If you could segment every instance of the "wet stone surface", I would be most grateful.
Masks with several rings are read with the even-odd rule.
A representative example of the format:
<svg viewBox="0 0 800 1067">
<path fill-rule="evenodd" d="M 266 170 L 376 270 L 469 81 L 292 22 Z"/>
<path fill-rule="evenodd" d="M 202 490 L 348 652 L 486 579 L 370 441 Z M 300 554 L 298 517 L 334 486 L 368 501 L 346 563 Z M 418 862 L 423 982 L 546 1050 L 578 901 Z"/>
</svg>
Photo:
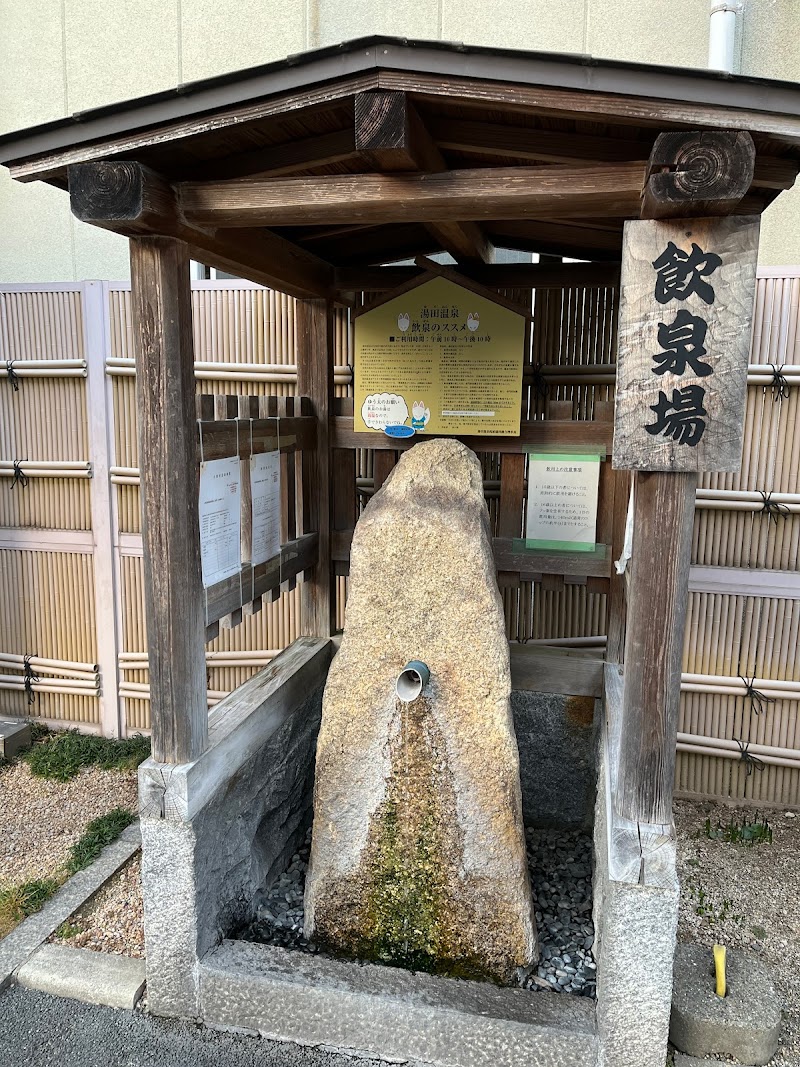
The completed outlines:
<svg viewBox="0 0 800 1067">
<path fill-rule="evenodd" d="M 592 920 L 591 835 L 583 831 L 541 830 L 528 828 L 525 833 L 541 953 L 538 963 L 517 972 L 517 985 L 533 990 L 575 994 L 594 998 L 596 989 L 596 967 L 592 953 L 594 930 Z M 303 936 L 303 897 L 311 834 L 309 829 L 305 844 L 292 858 L 288 870 L 264 893 L 254 922 L 239 935 L 241 939 L 314 953 L 320 950 Z"/>
</svg>

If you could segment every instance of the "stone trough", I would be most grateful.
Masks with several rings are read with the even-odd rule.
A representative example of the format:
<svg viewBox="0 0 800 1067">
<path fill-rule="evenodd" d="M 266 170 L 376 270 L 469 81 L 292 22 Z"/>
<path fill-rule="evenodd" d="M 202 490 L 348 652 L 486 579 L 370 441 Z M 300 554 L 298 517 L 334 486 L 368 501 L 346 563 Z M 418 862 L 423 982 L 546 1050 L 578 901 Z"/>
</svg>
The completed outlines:
<svg viewBox="0 0 800 1067">
<path fill-rule="evenodd" d="M 572 830 L 594 827 L 594 909 L 597 1000 L 409 973 L 393 968 L 344 962 L 231 938 L 254 920 L 265 889 L 277 879 L 302 844 L 310 823 L 314 755 L 324 683 L 335 646 L 330 640 L 302 638 L 210 712 L 210 748 L 193 764 L 166 766 L 149 760 L 140 767 L 148 1002 L 151 1012 L 287 1040 L 351 1049 L 381 1057 L 456 1066 L 499 1059 L 532 1065 L 605 1063 L 611 1067 L 662 1067 L 669 1016 L 672 950 L 678 891 L 643 885 L 611 864 L 608 806 L 615 744 L 604 723 L 614 720 L 614 690 L 597 720 L 584 710 L 598 692 L 603 666 L 587 657 L 525 649 L 525 663 L 512 654 L 513 709 L 519 748 L 524 812 L 529 825 L 540 812 L 546 825 Z M 562 686 L 567 671 L 578 697 L 515 687 L 528 683 L 533 670 L 544 687 Z M 540 741 L 547 722 L 547 745 Z"/>
</svg>

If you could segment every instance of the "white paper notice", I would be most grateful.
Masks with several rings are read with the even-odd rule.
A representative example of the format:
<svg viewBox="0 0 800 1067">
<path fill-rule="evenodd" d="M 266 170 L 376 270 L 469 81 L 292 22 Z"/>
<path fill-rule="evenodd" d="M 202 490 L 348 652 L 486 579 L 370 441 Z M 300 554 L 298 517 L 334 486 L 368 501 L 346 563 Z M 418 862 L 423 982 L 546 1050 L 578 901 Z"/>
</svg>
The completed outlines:
<svg viewBox="0 0 800 1067">
<path fill-rule="evenodd" d="M 552 550 L 589 551 L 595 548 L 600 460 L 599 455 L 532 454 L 529 459 L 526 541 L 536 542 L 529 546 Z"/>
<path fill-rule="evenodd" d="M 238 456 L 200 463 L 200 492 L 199 509 L 202 580 L 206 588 L 239 573 L 241 566 L 240 533 L 241 526 L 240 493 L 240 462 Z"/>
<path fill-rule="evenodd" d="M 278 555 L 281 547 L 280 534 L 280 452 L 275 451 L 252 456 L 250 467 L 252 506 L 252 565 L 263 563 Z"/>
</svg>

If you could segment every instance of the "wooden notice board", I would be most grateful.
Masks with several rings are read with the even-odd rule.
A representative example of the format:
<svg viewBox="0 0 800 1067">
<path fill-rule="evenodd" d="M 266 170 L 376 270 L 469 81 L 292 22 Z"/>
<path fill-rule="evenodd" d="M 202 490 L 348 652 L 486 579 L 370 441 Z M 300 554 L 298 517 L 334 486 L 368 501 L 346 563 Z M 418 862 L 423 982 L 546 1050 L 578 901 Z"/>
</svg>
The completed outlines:
<svg viewBox="0 0 800 1067">
<path fill-rule="evenodd" d="M 740 468 L 760 217 L 728 217 L 684 220 L 630 221 L 625 224 L 622 256 L 613 467 L 651 471 L 736 471 Z"/>
</svg>

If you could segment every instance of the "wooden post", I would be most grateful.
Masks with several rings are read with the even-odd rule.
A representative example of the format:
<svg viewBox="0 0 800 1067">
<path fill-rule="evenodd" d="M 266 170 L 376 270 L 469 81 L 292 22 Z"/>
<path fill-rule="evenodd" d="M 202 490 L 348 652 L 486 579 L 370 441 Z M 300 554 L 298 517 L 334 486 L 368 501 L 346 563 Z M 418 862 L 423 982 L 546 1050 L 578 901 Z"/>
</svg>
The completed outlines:
<svg viewBox="0 0 800 1067">
<path fill-rule="evenodd" d="M 309 398 L 318 421 L 316 449 L 309 463 L 307 472 L 310 477 L 310 490 L 308 494 L 309 529 L 318 531 L 318 563 L 301 587 L 300 636 L 330 637 L 333 631 L 331 584 L 331 542 L 329 421 L 333 395 L 333 319 L 331 303 L 324 299 L 298 300 L 296 315 L 298 393 Z"/>
<path fill-rule="evenodd" d="M 617 783 L 617 814 L 636 823 L 671 825 L 683 644 L 688 602 L 688 583 L 697 471 L 636 471 L 634 486 L 634 526 L 624 658 L 624 685 L 621 742 Z M 640 214 L 645 219 L 730 213 L 747 190 L 753 171 L 752 141 L 747 134 L 714 134 L 707 146 L 705 133 L 685 132 L 659 135 L 650 158 Z"/>
<path fill-rule="evenodd" d="M 146 615 L 148 637 L 153 759 L 163 763 L 185 763 L 198 758 L 206 748 L 208 733 L 205 662 L 205 629 L 199 540 L 197 432 L 195 418 L 192 333 L 188 246 L 177 240 L 160 237 L 137 237 L 130 240 L 133 321 L 136 356 L 138 425 L 143 520 L 142 524 Z"/>
<path fill-rule="evenodd" d="M 618 813 L 631 821 L 669 825 L 672 821 L 672 800 L 680 693 L 681 667 L 688 598 L 688 581 L 697 473 L 636 472 L 634 492 L 634 531 L 624 657 L 625 664 L 622 731 L 618 780 Z"/>
</svg>

